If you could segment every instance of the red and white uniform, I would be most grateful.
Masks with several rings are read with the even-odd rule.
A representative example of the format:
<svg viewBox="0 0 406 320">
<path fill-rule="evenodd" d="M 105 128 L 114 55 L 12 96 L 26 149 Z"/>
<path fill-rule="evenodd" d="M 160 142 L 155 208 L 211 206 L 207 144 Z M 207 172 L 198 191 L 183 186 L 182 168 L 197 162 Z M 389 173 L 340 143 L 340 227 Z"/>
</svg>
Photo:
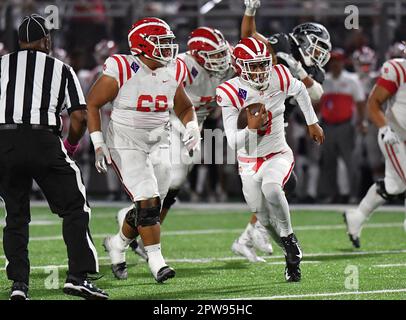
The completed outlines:
<svg viewBox="0 0 406 320">
<path fill-rule="evenodd" d="M 321 109 L 321 114 L 323 121 L 328 124 L 336 124 L 343 123 L 352 119 L 356 106 L 355 107 L 356 102 L 360 102 L 365 100 L 365 92 L 362 84 L 357 74 L 343 70 L 338 78 L 334 78 L 331 73 L 327 73 L 325 81 L 323 83 L 323 87 L 324 93 L 320 101 Z"/>
<path fill-rule="evenodd" d="M 220 85 L 217 89 L 217 103 L 222 107 L 223 121 L 228 142 L 231 147 L 237 150 L 239 168 L 243 185 L 243 192 L 247 202 L 253 212 L 261 211 L 257 206 L 263 206 L 266 202 L 262 195 L 261 185 L 269 183 L 275 183 L 283 186 L 291 174 L 294 164 L 293 154 L 285 139 L 284 120 L 285 101 L 288 96 L 295 97 L 304 115 L 308 126 L 318 121 L 305 87 L 302 82 L 294 78 L 286 67 L 282 65 L 275 65 L 272 71 L 268 88 L 262 91 L 255 90 L 244 82 L 240 77 L 236 77 Z M 237 121 L 239 113 L 244 107 L 257 102 L 264 103 L 268 116 L 268 122 L 257 133 L 246 128 L 242 130 L 237 130 Z"/>
<path fill-rule="evenodd" d="M 390 60 L 384 63 L 382 67 L 380 76 L 377 81 L 376 85 L 383 87 L 389 91 L 392 95 L 387 103 L 386 116 L 389 126 L 396 132 L 402 143 L 391 145 L 383 143 L 382 137 L 378 135 L 378 143 L 385 157 L 385 185 L 386 189 L 389 194 L 398 194 L 403 193 L 406 189 L 406 59 L 400 58 Z"/>
<path fill-rule="evenodd" d="M 184 64 L 180 61 L 173 62 L 164 67 L 152 70 L 136 57 L 131 55 L 113 55 L 106 60 L 104 67 L 103 74 L 115 78 L 120 91 L 112 102 L 113 108 L 107 134 L 107 145 L 111 153 L 113 165 L 132 200 L 138 201 L 159 196 L 164 199 L 169 186 L 170 165 L 169 148 L 169 110 L 173 108 L 173 102 L 176 90 L 183 83 L 186 76 L 186 69 Z"/>
<path fill-rule="evenodd" d="M 199 125 L 201 129 L 204 121 L 213 109 L 217 106 L 215 101 L 216 91 L 216 87 L 225 81 L 235 76 L 235 70 L 231 67 L 221 78 L 215 76 L 202 67 L 188 52 L 178 55 L 178 59 L 184 62 L 186 66 L 185 90 L 194 105 Z M 191 160 L 187 152 L 182 139 L 184 131 L 184 126 L 175 114 L 171 113 L 170 121 L 172 126 L 171 137 L 171 159 L 172 163 L 171 182 L 170 188 L 178 188 L 182 186 L 193 163 L 199 162 L 200 158 L 200 154 L 196 152 Z"/>
</svg>

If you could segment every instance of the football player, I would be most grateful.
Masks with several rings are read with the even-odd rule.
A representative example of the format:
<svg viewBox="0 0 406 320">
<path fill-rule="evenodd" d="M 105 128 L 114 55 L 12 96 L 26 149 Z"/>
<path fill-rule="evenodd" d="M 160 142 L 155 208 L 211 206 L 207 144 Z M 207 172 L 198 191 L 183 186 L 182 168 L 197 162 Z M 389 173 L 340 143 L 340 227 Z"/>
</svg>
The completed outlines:
<svg viewBox="0 0 406 320">
<path fill-rule="evenodd" d="M 360 237 L 363 225 L 380 205 L 397 197 L 404 197 L 406 189 L 406 58 L 397 58 L 386 61 L 383 65 L 379 76 L 367 102 L 368 106 L 368 111 L 370 119 L 378 129 L 378 144 L 385 158 L 385 176 L 383 180 L 379 180 L 371 186 L 366 195 L 361 201 L 358 207 L 354 209 L 347 210 L 344 214 L 347 230 L 350 240 L 355 248 L 360 248 Z M 387 104 L 386 113 L 383 112 L 383 104 Z M 406 219 L 403 225 L 406 232 Z"/>
<path fill-rule="evenodd" d="M 321 84 L 324 80 L 325 73 L 323 68 L 330 58 L 331 45 L 329 32 L 323 25 L 311 22 L 301 24 L 295 27 L 292 32 L 288 34 L 282 33 L 274 34 L 268 38 L 257 32 L 255 22 L 255 17 L 256 11 L 260 6 L 260 0 L 244 0 L 246 8 L 241 26 L 241 37 L 253 37 L 265 44 L 272 55 L 274 59 L 274 63 L 278 63 L 287 67 L 293 76 L 303 82 L 313 103 L 317 103 L 320 99 L 323 93 Z M 245 256 L 250 261 L 255 262 L 264 260 L 256 255 L 254 247 L 267 254 L 271 254 L 273 250 L 267 233 L 263 226 L 257 220 L 256 216 L 253 214 L 243 233 L 234 242 L 232 246 L 232 251 L 238 254 Z M 296 185 L 296 177 L 293 172 L 283 190 L 288 193 L 293 192 Z M 295 104 L 289 101 L 286 102 L 285 121 L 287 122 L 290 114 L 294 110 Z"/>
<path fill-rule="evenodd" d="M 133 24 L 128 34 L 128 39 L 131 55 L 120 54 L 109 57 L 105 62 L 103 74 L 92 87 L 88 95 L 88 127 L 95 151 L 95 165 L 99 172 L 106 173 L 108 164 L 112 165 L 133 203 L 132 209 L 128 211 L 116 235 L 105 238 L 103 244 L 111 259 L 113 274 L 120 279 L 126 279 L 128 275 L 125 259 L 125 250 L 136 235 L 140 234 L 144 244 L 150 270 L 156 282 L 162 282 L 175 276 L 175 271 L 166 264 L 161 252 L 159 216 L 162 202 L 169 188 L 170 168 L 168 120 L 171 108 L 185 127 L 184 142 L 189 153 L 200 149 L 200 133 L 193 105 L 185 92 L 183 84 L 187 73 L 184 63 L 180 60 L 175 61 L 179 45 L 173 43 L 175 36 L 166 22 L 157 18 L 144 18 Z M 100 108 L 111 101 L 113 108 L 105 139 L 101 130 Z"/>
<path fill-rule="evenodd" d="M 217 89 L 217 102 L 222 108 L 222 113 L 226 136 L 230 147 L 236 150 L 244 197 L 252 212 L 256 213 L 257 218 L 284 251 L 286 260 L 285 277 L 287 281 L 300 281 L 301 277 L 300 264 L 302 253 L 291 225 L 289 207 L 283 188 L 291 173 L 294 165 L 293 153 L 285 140 L 284 123 L 285 99 L 289 96 L 295 97 L 306 121 L 309 135 L 313 140 L 320 144 L 324 142 L 324 135 L 312 106 L 310 98 L 303 83 L 292 76 L 288 68 L 280 64 L 272 66 L 272 57 L 265 44 L 252 37 L 241 39 L 233 53 L 237 68 L 238 76 L 220 85 Z M 240 131 L 238 125 L 240 113 L 245 114 L 247 120 Z M 259 103 L 263 105 L 252 113 L 250 105 Z"/>
</svg>

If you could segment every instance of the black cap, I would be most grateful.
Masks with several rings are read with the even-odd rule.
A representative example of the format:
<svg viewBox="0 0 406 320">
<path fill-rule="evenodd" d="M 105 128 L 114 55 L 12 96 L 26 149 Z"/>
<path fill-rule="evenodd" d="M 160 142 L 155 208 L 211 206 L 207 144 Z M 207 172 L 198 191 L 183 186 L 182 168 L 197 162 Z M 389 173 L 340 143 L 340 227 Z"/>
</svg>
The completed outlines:
<svg viewBox="0 0 406 320">
<path fill-rule="evenodd" d="M 41 16 L 37 14 L 31 14 L 30 16 L 26 16 L 23 20 L 19 27 L 18 35 L 20 41 L 28 43 L 36 41 L 41 39 L 45 37 L 49 34 L 49 30 L 46 26 L 46 20 Z"/>
</svg>

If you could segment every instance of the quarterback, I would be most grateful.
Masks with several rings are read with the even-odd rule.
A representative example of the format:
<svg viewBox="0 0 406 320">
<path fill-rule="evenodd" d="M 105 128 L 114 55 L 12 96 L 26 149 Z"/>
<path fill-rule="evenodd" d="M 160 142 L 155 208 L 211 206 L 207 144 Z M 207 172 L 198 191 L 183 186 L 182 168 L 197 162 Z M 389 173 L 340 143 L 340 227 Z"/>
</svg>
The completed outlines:
<svg viewBox="0 0 406 320">
<path fill-rule="evenodd" d="M 292 32 L 288 34 L 284 33 L 279 33 L 266 37 L 258 32 L 256 28 L 255 19 L 256 10 L 260 7 L 260 0 L 244 0 L 246 8 L 241 25 L 241 37 L 253 37 L 265 44 L 272 55 L 274 64 L 281 64 L 288 68 L 291 74 L 297 79 L 301 80 L 305 85 L 312 102 L 317 103 L 320 99 L 323 93 L 322 84 L 324 80 L 324 68 L 330 57 L 331 44 L 328 30 L 321 24 L 310 22 L 303 23 L 293 28 Z M 267 254 L 271 254 L 273 251 L 269 238 L 265 229 L 253 214 L 243 233 L 234 242 L 232 246 L 233 252 L 245 256 L 250 262 L 264 261 L 256 255 L 255 248 Z M 286 126 L 291 114 L 297 105 L 295 100 L 289 97 L 285 103 L 285 110 L 284 115 Z M 286 193 L 293 192 L 296 186 L 296 176 L 293 171 L 290 177 L 283 188 Z M 318 164 L 313 161 L 311 173 L 317 171 Z M 308 147 L 313 150 L 315 146 L 309 141 Z M 315 149 L 313 153 L 318 152 Z"/>
<path fill-rule="evenodd" d="M 220 85 L 217 89 L 217 102 L 222 108 L 223 122 L 228 143 L 230 147 L 236 150 L 244 197 L 251 211 L 255 213 L 260 222 L 284 251 L 286 260 L 285 277 L 287 281 L 300 281 L 301 277 L 300 264 L 302 253 L 291 225 L 289 207 L 283 188 L 290 176 L 294 165 L 293 154 L 285 139 L 284 122 L 285 101 L 288 96 L 293 96 L 296 100 L 305 117 L 309 134 L 312 139 L 320 144 L 324 142 L 324 135 L 312 106 L 310 98 L 303 83 L 293 77 L 288 69 L 282 65 L 272 66 L 272 57 L 265 44 L 252 37 L 242 39 L 234 49 L 233 54 L 237 68 L 238 76 L 231 79 Z M 261 105 L 256 109 L 250 107 Z M 246 116 L 246 123 L 242 120 Z"/>
</svg>

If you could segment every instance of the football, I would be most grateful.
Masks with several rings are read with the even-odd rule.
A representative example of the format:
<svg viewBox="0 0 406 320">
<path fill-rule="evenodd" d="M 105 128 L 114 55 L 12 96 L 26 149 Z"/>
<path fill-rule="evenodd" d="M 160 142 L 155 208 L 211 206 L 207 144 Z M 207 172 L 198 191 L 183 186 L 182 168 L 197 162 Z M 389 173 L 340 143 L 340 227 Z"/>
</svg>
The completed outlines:
<svg viewBox="0 0 406 320">
<path fill-rule="evenodd" d="M 247 106 L 240 110 L 240 111 L 237 122 L 237 128 L 240 129 L 244 129 L 247 125 L 247 119 L 246 108 L 248 108 L 252 115 L 253 114 L 254 115 L 258 113 L 261 107 L 265 105 L 261 103 L 254 103 L 252 104 Z"/>
</svg>

